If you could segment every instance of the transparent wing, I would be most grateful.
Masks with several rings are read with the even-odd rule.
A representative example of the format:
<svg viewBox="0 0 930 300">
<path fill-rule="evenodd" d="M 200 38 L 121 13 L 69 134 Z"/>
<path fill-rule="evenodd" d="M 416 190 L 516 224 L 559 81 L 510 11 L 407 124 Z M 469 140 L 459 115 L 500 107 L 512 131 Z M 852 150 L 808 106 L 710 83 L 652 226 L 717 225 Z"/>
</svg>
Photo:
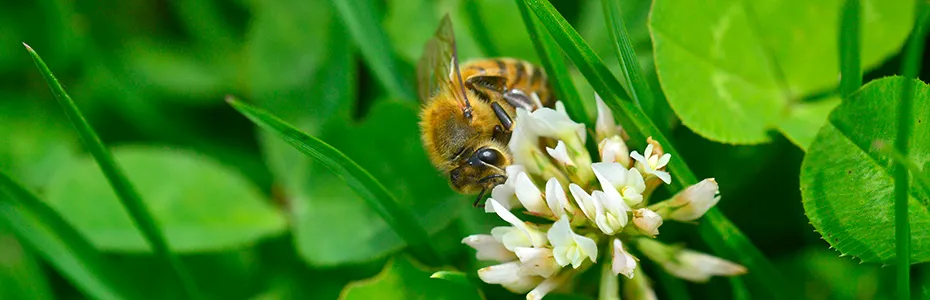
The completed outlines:
<svg viewBox="0 0 930 300">
<path fill-rule="evenodd" d="M 439 27 L 432 38 L 426 44 L 423 55 L 419 61 L 417 69 L 418 85 L 418 92 L 422 102 L 427 102 L 440 89 L 444 86 L 452 87 L 457 86 L 461 89 L 464 87 L 458 67 L 458 62 L 454 34 L 451 21 L 448 13 L 442 19 Z M 458 98 L 463 101 L 462 106 L 466 114 L 470 114 L 471 106 L 467 99 L 464 90 L 459 90 L 461 96 Z M 456 81 L 454 85 L 452 80 Z"/>
</svg>

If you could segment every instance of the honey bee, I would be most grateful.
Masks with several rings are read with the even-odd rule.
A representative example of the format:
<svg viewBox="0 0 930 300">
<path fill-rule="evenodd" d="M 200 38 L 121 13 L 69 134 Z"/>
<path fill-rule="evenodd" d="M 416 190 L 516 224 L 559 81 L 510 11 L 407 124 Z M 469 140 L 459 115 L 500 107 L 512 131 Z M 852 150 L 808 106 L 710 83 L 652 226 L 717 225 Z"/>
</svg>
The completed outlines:
<svg viewBox="0 0 930 300">
<path fill-rule="evenodd" d="M 505 167 L 511 164 L 512 158 L 507 146 L 513 129 L 516 108 L 524 108 L 530 111 L 543 106 L 551 106 L 554 101 L 545 71 L 525 61 L 509 58 L 482 59 L 467 62 L 460 68 L 457 55 L 453 29 L 447 14 L 434 35 L 427 43 L 417 67 L 418 91 L 422 104 L 420 115 L 421 136 L 427 153 L 434 166 L 448 176 L 451 187 L 458 192 L 464 194 L 479 193 L 473 205 L 477 206 L 487 191 L 506 180 Z"/>
</svg>

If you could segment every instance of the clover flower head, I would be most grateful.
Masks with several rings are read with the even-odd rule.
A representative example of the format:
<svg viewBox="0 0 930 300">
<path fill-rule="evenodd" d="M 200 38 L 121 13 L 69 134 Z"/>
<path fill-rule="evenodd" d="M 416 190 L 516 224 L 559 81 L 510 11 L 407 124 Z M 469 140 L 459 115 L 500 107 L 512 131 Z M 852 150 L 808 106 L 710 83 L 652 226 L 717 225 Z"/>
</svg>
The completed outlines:
<svg viewBox="0 0 930 300">
<path fill-rule="evenodd" d="M 598 115 L 594 136 L 599 151 L 593 159 L 584 145 L 587 137 L 584 125 L 573 121 L 560 101 L 553 108 L 541 108 L 531 112 L 519 108 L 509 145 L 515 164 L 506 168 L 507 180 L 493 189 L 485 207 L 486 212 L 495 214 L 509 225 L 492 228 L 490 234 L 475 234 L 464 238 L 462 242 L 475 249 L 477 258 L 499 263 L 478 270 L 478 276 L 484 282 L 498 284 L 515 293 L 527 293 L 527 299 L 540 299 L 553 290 L 562 286 L 593 266 L 600 265 L 605 273 L 603 284 L 611 284 L 611 277 L 622 275 L 628 278 L 625 285 L 639 295 L 655 295 L 638 265 L 639 259 L 628 251 L 630 247 L 638 248 L 642 254 L 664 268 L 668 273 L 691 281 L 704 281 L 711 276 L 735 276 L 747 271 L 740 265 L 702 253 L 663 244 L 654 239 L 665 220 L 691 222 L 698 219 L 719 201 L 717 182 L 710 178 L 689 187 L 667 200 L 650 203 L 651 191 L 662 184 L 671 182 L 670 174 L 665 169 L 671 158 L 656 140 L 647 138 L 645 152 L 629 151 L 627 134 L 614 121 L 612 112 L 598 96 Z M 598 262 L 598 253 L 610 253 L 611 260 Z M 518 216 L 528 216 L 532 222 L 525 222 Z"/>
</svg>

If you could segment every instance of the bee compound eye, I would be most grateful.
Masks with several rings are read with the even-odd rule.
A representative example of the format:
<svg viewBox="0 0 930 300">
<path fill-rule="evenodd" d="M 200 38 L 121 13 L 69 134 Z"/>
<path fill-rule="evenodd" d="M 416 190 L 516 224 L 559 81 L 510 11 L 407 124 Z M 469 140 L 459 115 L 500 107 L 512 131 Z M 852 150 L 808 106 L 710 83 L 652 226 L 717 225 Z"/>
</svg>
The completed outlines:
<svg viewBox="0 0 930 300">
<path fill-rule="evenodd" d="M 487 164 L 493 165 L 497 166 L 500 162 L 501 158 L 501 154 L 497 150 L 491 149 L 482 149 L 477 153 L 478 159 Z"/>
</svg>

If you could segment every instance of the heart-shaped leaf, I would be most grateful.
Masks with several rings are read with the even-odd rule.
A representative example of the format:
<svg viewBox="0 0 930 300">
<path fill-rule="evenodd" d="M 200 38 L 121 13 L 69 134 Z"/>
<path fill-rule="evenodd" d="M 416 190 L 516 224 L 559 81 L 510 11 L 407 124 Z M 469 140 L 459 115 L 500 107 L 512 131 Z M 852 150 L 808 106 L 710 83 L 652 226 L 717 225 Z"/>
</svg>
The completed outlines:
<svg viewBox="0 0 930 300">
<path fill-rule="evenodd" d="M 178 252 L 194 252 L 230 248 L 254 242 L 263 237 L 279 233 L 285 229 L 286 223 L 282 214 L 270 206 L 258 190 L 242 176 L 207 158 L 191 152 L 146 146 L 125 146 L 113 149 L 113 155 L 123 168 L 128 179 L 135 185 L 156 221 L 160 224 L 172 249 Z M 47 202 L 100 249 L 130 252 L 149 252 L 149 246 L 124 210 L 94 161 L 89 157 L 83 157 L 61 167 L 51 178 L 47 192 Z"/>
<path fill-rule="evenodd" d="M 811 1 L 791 0 L 743 1 L 658 0 L 654 3 L 650 25 L 654 44 L 657 71 L 668 101 L 685 125 L 708 139 L 726 143 L 747 144 L 769 142 L 768 130 L 777 129 L 802 148 L 807 148 L 811 134 L 805 131 L 817 127 L 793 124 L 820 121 L 828 110 L 808 108 L 802 101 L 813 95 L 832 92 L 839 86 L 838 30 L 842 0 Z M 914 2 L 909 0 L 862 0 L 861 64 L 865 70 L 874 67 L 900 49 L 912 27 Z"/>
<path fill-rule="evenodd" d="M 804 159 L 800 177 L 804 208 L 811 223 L 827 242 L 843 254 L 855 256 L 866 262 L 892 263 L 895 256 L 894 180 L 892 176 L 893 161 L 872 146 L 877 142 L 892 145 L 897 132 L 897 107 L 905 78 L 890 77 L 873 81 L 865 85 L 831 113 L 829 122 L 821 128 Z M 911 226 L 911 252 L 912 264 L 930 260 L 930 195 L 911 174 L 909 206 L 909 218 Z M 921 82 L 916 82 L 913 106 L 912 135 L 910 139 L 909 160 L 925 172 L 930 169 L 930 86 Z"/>
</svg>

